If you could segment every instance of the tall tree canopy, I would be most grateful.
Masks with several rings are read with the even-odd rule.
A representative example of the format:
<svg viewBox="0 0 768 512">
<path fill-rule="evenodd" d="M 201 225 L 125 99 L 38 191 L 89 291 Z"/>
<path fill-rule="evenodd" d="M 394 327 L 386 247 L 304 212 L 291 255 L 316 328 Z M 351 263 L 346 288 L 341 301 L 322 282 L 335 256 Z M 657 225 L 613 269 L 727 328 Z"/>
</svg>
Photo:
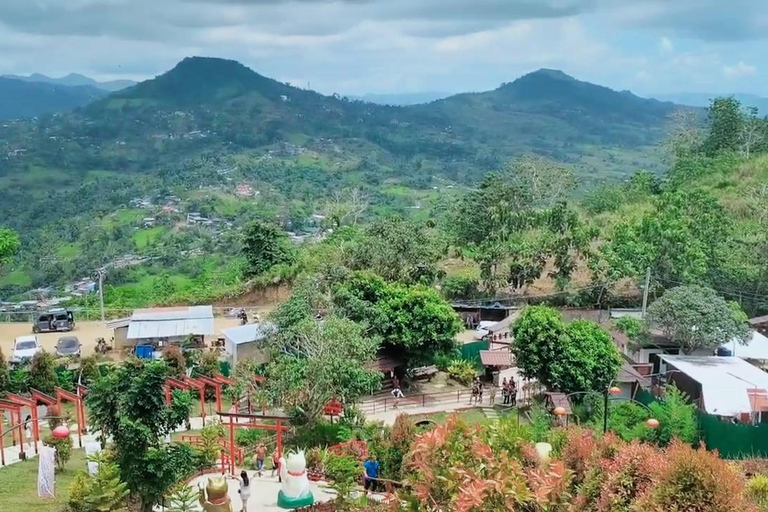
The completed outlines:
<svg viewBox="0 0 768 512">
<path fill-rule="evenodd" d="M 535 378 L 550 389 L 556 389 L 566 393 L 586 391 L 603 392 L 615 377 L 621 365 L 621 357 L 609 334 L 592 321 L 576 321 L 566 324 L 557 310 L 546 306 L 531 306 L 524 309 L 517 321 L 513 324 L 514 342 L 512 349 L 518 366 L 526 378 Z"/>
<path fill-rule="evenodd" d="M 746 316 L 737 303 L 728 302 L 711 289 L 699 286 L 681 286 L 666 291 L 662 297 L 653 302 L 648 309 L 647 320 L 648 325 L 659 329 L 674 342 L 680 345 L 683 352 L 690 353 L 699 348 L 713 349 L 722 344 L 726 344 L 736 340 L 746 344 L 750 335 Z"/>
<path fill-rule="evenodd" d="M 293 261 L 295 255 L 285 232 L 276 225 L 258 221 L 251 224 L 246 228 L 243 243 L 243 251 L 249 265 L 248 273 L 252 275 L 258 275 L 268 270 L 275 265 Z"/>
<path fill-rule="evenodd" d="M 191 398 L 186 392 L 174 391 L 172 405 L 166 406 L 164 398 L 164 384 L 169 372 L 164 362 L 158 361 L 142 362 L 138 360 L 129 360 L 92 384 L 86 397 L 90 422 L 105 435 L 111 437 L 115 455 L 115 461 L 119 467 L 122 478 L 133 495 L 141 501 L 143 511 L 150 512 L 155 504 L 171 486 L 190 474 L 193 468 L 193 452 L 188 444 L 164 444 L 164 437 L 186 421 L 189 416 L 191 405 Z"/>
<path fill-rule="evenodd" d="M 6 228 L 0 228 L 0 269 L 2 265 L 20 249 L 20 241 L 16 232 Z"/>
</svg>

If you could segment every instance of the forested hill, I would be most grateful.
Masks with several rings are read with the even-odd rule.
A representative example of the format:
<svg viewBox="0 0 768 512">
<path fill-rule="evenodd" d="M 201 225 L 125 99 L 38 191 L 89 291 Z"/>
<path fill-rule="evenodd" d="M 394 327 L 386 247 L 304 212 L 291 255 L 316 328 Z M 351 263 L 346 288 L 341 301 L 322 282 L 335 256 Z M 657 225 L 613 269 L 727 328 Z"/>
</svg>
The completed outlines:
<svg viewBox="0 0 768 512">
<path fill-rule="evenodd" d="M 0 77 L 0 119 L 10 119 L 39 116 L 41 114 L 70 111 L 99 99 L 108 93 L 90 86 L 68 86 L 37 82 L 30 82 L 9 78 Z"/>
<path fill-rule="evenodd" d="M 137 197 L 180 196 L 183 212 L 202 212 L 238 226 L 245 219 L 261 218 L 280 221 L 286 228 L 297 229 L 337 191 L 360 189 L 373 203 L 367 215 L 376 216 L 393 213 L 429 215 L 425 199 L 438 185 L 475 186 L 487 172 L 499 169 L 518 156 L 534 153 L 571 165 L 583 184 L 622 179 L 639 168 L 660 170 L 653 148 L 662 137 L 667 118 L 676 106 L 582 82 L 557 71 L 540 70 L 488 92 L 458 95 L 426 105 L 400 107 L 377 105 L 297 88 L 265 77 L 232 60 L 188 57 L 163 75 L 117 92 L 73 112 L 5 123 L 0 131 L 0 193 L 0 222 L 19 231 L 26 242 L 24 278 L 11 280 L 18 287 L 74 277 L 124 254 L 164 255 L 165 235 L 178 238 L 176 230 L 155 228 L 164 235 L 147 240 L 133 235 L 146 211 L 124 211 Z M 255 199 L 235 195 L 236 185 L 250 186 L 261 194 Z M 62 218 L 67 220 L 66 233 L 61 230 Z"/>
</svg>

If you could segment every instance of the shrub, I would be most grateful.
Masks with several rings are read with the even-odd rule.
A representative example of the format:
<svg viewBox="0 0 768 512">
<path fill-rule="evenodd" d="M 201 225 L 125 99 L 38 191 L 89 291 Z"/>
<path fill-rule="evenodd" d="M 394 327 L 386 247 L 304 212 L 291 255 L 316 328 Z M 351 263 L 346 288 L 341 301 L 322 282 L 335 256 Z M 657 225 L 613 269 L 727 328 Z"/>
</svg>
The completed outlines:
<svg viewBox="0 0 768 512">
<path fill-rule="evenodd" d="M 10 379 L 9 387 L 11 392 L 19 394 L 26 393 L 29 391 L 30 383 L 30 368 L 28 364 L 23 366 L 19 366 L 11 370 L 9 375 Z"/>
<path fill-rule="evenodd" d="M 55 370 L 55 359 L 53 355 L 43 350 L 33 356 L 29 369 L 29 386 L 45 393 L 52 394 L 57 383 L 57 378 Z"/>
<path fill-rule="evenodd" d="M 57 386 L 70 392 L 74 392 L 75 388 L 75 375 L 73 371 L 66 369 L 60 369 L 55 373 L 56 379 L 56 384 Z"/>
<path fill-rule="evenodd" d="M 603 482 L 595 510 L 597 512 L 611 512 L 628 510 L 637 497 L 645 493 L 655 481 L 663 465 L 663 455 L 653 446 L 636 442 L 622 446 L 615 457 L 602 465 L 603 477 Z"/>
<path fill-rule="evenodd" d="M 670 443 L 672 439 L 676 438 L 694 446 L 698 439 L 698 424 L 696 414 L 696 406 L 690 402 L 685 394 L 673 386 L 667 386 L 664 399 L 650 404 L 652 415 L 661 424 L 655 429 L 644 429 L 643 439 L 654 443 L 660 446 L 665 446 Z"/>
<path fill-rule="evenodd" d="M 162 356 L 168 367 L 169 375 L 178 379 L 183 378 L 186 374 L 186 360 L 180 348 L 174 345 L 167 345 L 162 352 Z"/>
<path fill-rule="evenodd" d="M 237 446 L 248 448 L 257 446 L 263 440 L 271 436 L 270 431 L 259 429 L 251 429 L 248 428 L 244 429 L 237 429 L 235 437 Z"/>
<path fill-rule="evenodd" d="M 101 374 L 99 369 L 98 358 L 96 355 L 93 355 L 81 358 L 80 363 L 79 377 L 82 381 L 83 385 L 88 386 L 93 382 L 100 378 Z"/>
<path fill-rule="evenodd" d="M 472 361 L 466 360 L 459 359 L 451 361 L 448 367 L 448 372 L 451 377 L 457 381 L 465 385 L 469 385 L 476 376 L 476 370 L 475 365 Z"/>
<path fill-rule="evenodd" d="M 741 477 L 734 468 L 716 454 L 703 449 L 695 449 L 682 441 L 674 440 L 665 451 L 666 462 L 661 466 L 657 481 L 642 498 L 636 502 L 635 509 L 650 512 L 686 511 L 695 512 L 743 512 L 751 508 L 744 498 L 744 485 Z"/>
<path fill-rule="evenodd" d="M 64 470 L 66 463 L 70 460 L 72 452 L 72 440 L 68 437 L 63 439 L 59 439 L 49 435 L 43 439 L 44 445 L 52 447 L 55 449 L 55 460 L 58 471 Z"/>
<path fill-rule="evenodd" d="M 449 299 L 472 299 L 480 296 L 479 287 L 480 283 L 478 278 L 470 276 L 447 276 L 440 282 L 440 288 L 443 296 Z"/>
<path fill-rule="evenodd" d="M 338 498 L 341 502 L 347 500 L 351 492 L 362 472 L 361 466 L 358 460 L 345 455 L 336 455 L 330 454 L 325 462 L 325 474 L 332 482 L 332 487 L 337 493 Z"/>
<path fill-rule="evenodd" d="M 86 497 L 90 488 L 90 477 L 84 472 L 78 472 L 75 476 L 70 484 L 69 491 L 69 495 L 67 501 L 67 508 L 68 512 L 87 512 L 87 506 L 85 502 Z"/>
<path fill-rule="evenodd" d="M 11 391 L 11 385 L 10 368 L 8 363 L 3 353 L 2 349 L 0 349 L 0 394 L 4 394 L 6 392 Z"/>
<path fill-rule="evenodd" d="M 748 481 L 746 485 L 746 495 L 763 510 L 768 510 L 768 475 L 758 475 Z"/>
</svg>

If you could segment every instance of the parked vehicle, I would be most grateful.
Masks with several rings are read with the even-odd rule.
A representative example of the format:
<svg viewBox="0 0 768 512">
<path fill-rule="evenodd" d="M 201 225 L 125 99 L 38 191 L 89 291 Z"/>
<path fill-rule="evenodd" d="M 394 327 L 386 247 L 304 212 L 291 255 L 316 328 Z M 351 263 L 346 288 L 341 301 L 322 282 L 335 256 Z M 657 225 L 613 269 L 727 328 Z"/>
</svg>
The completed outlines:
<svg viewBox="0 0 768 512">
<path fill-rule="evenodd" d="M 482 339 L 489 334 L 488 328 L 494 325 L 499 322 L 491 321 L 481 321 L 476 328 L 474 337 L 477 339 Z"/>
<path fill-rule="evenodd" d="M 43 350 L 37 336 L 33 335 L 19 336 L 14 341 L 11 358 L 11 362 L 15 364 L 21 364 L 32 359 L 34 355 Z"/>
<path fill-rule="evenodd" d="M 36 319 L 33 326 L 33 333 L 67 331 L 72 331 L 75 326 L 74 316 L 72 312 L 63 308 L 53 309 L 46 312 L 39 314 Z"/>
<path fill-rule="evenodd" d="M 80 343 L 78 338 L 74 336 L 63 336 L 58 339 L 56 350 L 56 355 L 60 357 L 80 357 L 82 344 Z"/>
</svg>

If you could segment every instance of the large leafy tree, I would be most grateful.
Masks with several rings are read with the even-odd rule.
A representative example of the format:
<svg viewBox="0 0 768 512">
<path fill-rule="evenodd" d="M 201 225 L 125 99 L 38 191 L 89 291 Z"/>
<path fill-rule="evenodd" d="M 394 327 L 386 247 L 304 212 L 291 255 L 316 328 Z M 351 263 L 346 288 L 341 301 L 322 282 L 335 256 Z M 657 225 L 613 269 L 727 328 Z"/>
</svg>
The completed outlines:
<svg viewBox="0 0 768 512">
<path fill-rule="evenodd" d="M 17 233 L 7 228 L 0 228 L 0 269 L 2 265 L 20 249 L 20 241 Z"/>
<path fill-rule="evenodd" d="M 377 388 L 380 384 L 380 376 L 377 371 L 369 369 L 367 365 L 373 361 L 378 347 L 377 340 L 365 335 L 360 325 L 346 319 L 331 316 L 321 320 L 310 318 L 274 335 L 269 342 L 273 357 L 267 369 L 269 391 L 274 399 L 293 409 L 309 423 L 321 417 L 324 406 L 333 398 L 348 402 Z"/>
<path fill-rule="evenodd" d="M 257 221 L 246 227 L 243 242 L 243 252 L 249 265 L 248 274 L 253 275 L 258 275 L 268 270 L 275 265 L 293 261 L 295 255 L 286 234 L 277 225 Z"/>
<path fill-rule="evenodd" d="M 679 286 L 665 292 L 663 296 L 652 303 L 648 309 L 647 320 L 648 325 L 659 329 L 671 340 L 680 346 L 683 353 L 690 353 L 699 348 L 713 349 L 722 344 L 730 342 L 735 339 L 745 344 L 751 334 L 746 321 L 746 316 L 737 303 L 728 302 L 710 288 L 698 286 Z"/>
<path fill-rule="evenodd" d="M 410 286 L 399 283 L 387 283 L 378 276 L 357 272 L 333 288 L 334 304 L 341 313 L 353 320 L 366 324 L 370 334 L 380 338 L 383 346 L 391 348 L 406 359 L 409 365 L 413 366 L 431 361 L 435 354 L 454 352 L 456 346 L 456 335 L 463 327 L 458 317 L 451 307 L 434 289 L 418 285 Z"/>
<path fill-rule="evenodd" d="M 601 250 L 607 266 L 607 273 L 613 278 L 638 278 L 645 275 L 646 268 L 650 267 L 653 283 L 659 285 L 694 282 L 712 279 L 718 272 L 731 237 L 727 214 L 711 195 L 701 192 L 670 191 L 655 201 L 655 208 L 637 220 L 630 220 L 617 225 L 612 236 Z"/>
<path fill-rule="evenodd" d="M 566 324 L 558 311 L 546 306 L 532 306 L 526 308 L 513 326 L 515 342 L 512 347 L 518 366 L 526 378 L 535 378 L 549 388 L 568 393 L 584 391 L 604 391 L 616 375 L 621 365 L 621 357 L 609 334 L 592 321 L 576 321 Z"/>
<path fill-rule="evenodd" d="M 188 445 L 164 445 L 163 438 L 186 420 L 189 415 L 191 400 L 186 392 L 174 391 L 171 407 L 166 406 L 163 389 L 168 372 L 166 365 L 159 361 L 144 362 L 131 360 L 93 383 L 86 398 L 90 422 L 105 435 L 112 438 L 114 449 L 114 459 L 120 469 L 121 477 L 134 497 L 141 501 L 142 511 L 149 512 L 160 497 L 164 495 L 170 487 L 190 473 L 193 468 L 193 453 Z"/>
<path fill-rule="evenodd" d="M 389 218 L 373 222 L 365 231 L 364 235 L 349 254 L 348 263 L 350 268 L 357 270 L 371 270 L 390 281 L 431 284 L 440 275 L 436 265 L 441 253 L 439 244 L 423 225 L 399 218 Z"/>
<path fill-rule="evenodd" d="M 741 135 L 745 121 L 745 116 L 740 101 L 733 97 L 718 97 L 713 100 L 708 111 L 708 134 L 704 142 L 704 149 L 708 155 L 712 156 L 722 151 L 734 151 L 738 149 Z"/>
</svg>

